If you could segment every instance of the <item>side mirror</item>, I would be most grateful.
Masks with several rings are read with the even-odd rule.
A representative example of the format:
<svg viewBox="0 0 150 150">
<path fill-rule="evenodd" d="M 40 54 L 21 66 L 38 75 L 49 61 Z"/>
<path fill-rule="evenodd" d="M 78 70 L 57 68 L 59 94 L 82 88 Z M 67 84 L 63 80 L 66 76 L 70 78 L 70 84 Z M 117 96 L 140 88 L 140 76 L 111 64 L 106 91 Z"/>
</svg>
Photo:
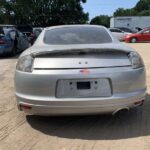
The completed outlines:
<svg viewBox="0 0 150 150">
<path fill-rule="evenodd" d="M 13 40 L 15 40 L 16 34 L 15 32 L 10 32 L 10 38 Z"/>
</svg>

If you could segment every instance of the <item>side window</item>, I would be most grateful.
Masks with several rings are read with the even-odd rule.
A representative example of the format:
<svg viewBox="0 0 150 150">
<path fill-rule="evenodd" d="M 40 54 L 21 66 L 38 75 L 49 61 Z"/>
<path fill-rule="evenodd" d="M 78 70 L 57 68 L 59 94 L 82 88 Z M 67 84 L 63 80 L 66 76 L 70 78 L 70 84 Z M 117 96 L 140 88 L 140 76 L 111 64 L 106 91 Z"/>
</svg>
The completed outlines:
<svg viewBox="0 0 150 150">
<path fill-rule="evenodd" d="M 14 40 L 15 40 L 16 35 L 17 36 L 15 31 L 10 31 L 9 34 L 11 39 Z"/>
<path fill-rule="evenodd" d="M 115 32 L 115 29 L 110 29 L 111 32 Z"/>
<path fill-rule="evenodd" d="M 110 29 L 111 32 L 115 32 L 120 33 L 123 31 L 116 29 Z"/>
<path fill-rule="evenodd" d="M 150 32 L 150 30 L 146 30 L 142 33 L 147 34 L 149 34 Z"/>
<path fill-rule="evenodd" d="M 115 29 L 115 32 L 120 33 L 123 31 Z"/>
</svg>

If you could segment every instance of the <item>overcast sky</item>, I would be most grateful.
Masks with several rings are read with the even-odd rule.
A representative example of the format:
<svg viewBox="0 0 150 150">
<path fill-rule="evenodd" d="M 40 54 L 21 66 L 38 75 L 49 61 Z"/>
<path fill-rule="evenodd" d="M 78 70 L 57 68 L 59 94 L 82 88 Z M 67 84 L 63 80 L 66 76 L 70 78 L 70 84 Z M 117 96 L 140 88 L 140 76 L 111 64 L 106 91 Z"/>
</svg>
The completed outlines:
<svg viewBox="0 0 150 150">
<path fill-rule="evenodd" d="M 87 0 L 87 3 L 82 5 L 84 6 L 83 7 L 85 12 L 89 12 L 89 17 L 90 19 L 98 15 L 109 15 L 109 16 L 113 15 L 114 11 L 118 8 L 130 8 L 134 7 L 139 0 Z"/>
</svg>

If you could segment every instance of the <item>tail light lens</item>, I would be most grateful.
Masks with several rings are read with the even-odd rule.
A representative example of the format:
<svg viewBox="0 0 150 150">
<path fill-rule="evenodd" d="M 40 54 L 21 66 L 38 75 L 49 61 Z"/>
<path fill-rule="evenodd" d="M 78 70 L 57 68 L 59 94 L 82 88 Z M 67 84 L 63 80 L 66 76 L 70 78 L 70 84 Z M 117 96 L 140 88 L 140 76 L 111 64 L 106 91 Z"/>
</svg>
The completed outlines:
<svg viewBox="0 0 150 150">
<path fill-rule="evenodd" d="M 143 67 L 144 65 L 143 61 L 140 55 L 136 52 L 132 52 L 129 54 L 129 58 L 131 62 L 133 70 L 134 69 L 135 69 Z"/>
<path fill-rule="evenodd" d="M 25 56 L 24 56 L 20 58 L 19 59 L 17 63 L 16 69 L 23 72 L 32 72 L 32 68 L 34 59 L 31 55 L 27 55 Z"/>
</svg>

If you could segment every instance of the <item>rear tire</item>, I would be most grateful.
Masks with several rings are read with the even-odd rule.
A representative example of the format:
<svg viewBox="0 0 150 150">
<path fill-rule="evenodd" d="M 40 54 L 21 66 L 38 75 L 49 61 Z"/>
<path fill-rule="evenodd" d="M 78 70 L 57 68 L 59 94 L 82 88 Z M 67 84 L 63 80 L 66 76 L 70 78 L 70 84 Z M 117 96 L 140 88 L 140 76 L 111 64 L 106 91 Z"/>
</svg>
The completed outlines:
<svg viewBox="0 0 150 150">
<path fill-rule="evenodd" d="M 137 41 L 137 39 L 135 38 L 131 38 L 131 43 L 136 43 Z"/>
</svg>

